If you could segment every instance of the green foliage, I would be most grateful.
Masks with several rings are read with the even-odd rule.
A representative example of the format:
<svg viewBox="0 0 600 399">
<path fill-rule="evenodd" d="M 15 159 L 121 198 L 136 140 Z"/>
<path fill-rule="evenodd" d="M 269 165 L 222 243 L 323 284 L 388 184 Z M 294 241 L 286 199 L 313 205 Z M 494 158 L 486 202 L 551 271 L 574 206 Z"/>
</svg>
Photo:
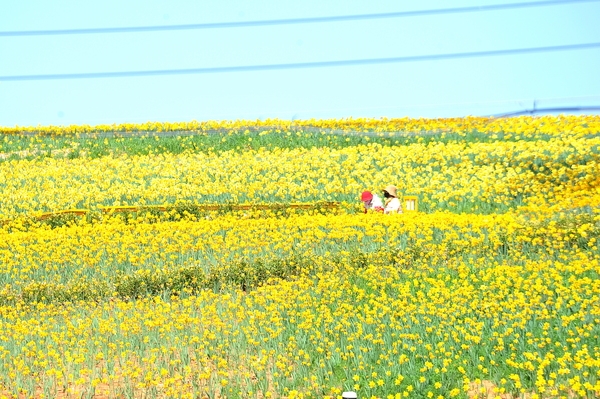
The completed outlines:
<svg viewBox="0 0 600 399">
<path fill-rule="evenodd" d="M 376 143 L 385 146 L 403 146 L 418 143 L 426 144 L 433 143 L 485 143 L 497 141 L 515 141 L 516 137 L 500 134 L 493 137 L 486 133 L 472 131 L 465 134 L 446 132 L 423 132 L 418 134 L 398 132 L 390 134 L 381 134 L 374 132 L 346 133 L 315 129 L 307 129 L 300 131 L 260 130 L 244 131 L 225 131 L 221 133 L 177 132 L 150 135 L 146 132 L 134 133 L 125 137 L 118 134 L 99 137 L 93 135 L 83 136 L 58 136 L 54 137 L 29 135 L 14 136 L 9 140 L 0 140 L 0 153 L 10 154 L 2 159 L 33 159 L 43 157 L 63 157 L 71 159 L 80 157 L 97 158 L 106 156 L 162 154 L 166 153 L 177 154 L 188 152 L 195 153 L 202 152 L 206 153 L 231 151 L 238 152 L 261 149 L 265 150 L 328 147 L 337 149 L 372 143 Z M 549 140 L 550 136 L 541 135 L 536 140 Z M 519 140 L 533 140 L 533 138 L 522 138 Z"/>
<path fill-rule="evenodd" d="M 0 305 L 7 305 L 37 303 L 57 303 L 87 300 L 98 301 L 113 297 L 125 299 L 132 299 L 169 293 L 178 295 L 184 293 L 191 294 L 206 289 L 218 291 L 230 288 L 241 289 L 245 291 L 253 289 L 274 279 L 285 279 L 297 276 L 302 272 L 310 270 L 309 259 L 298 255 L 292 255 L 287 257 L 254 260 L 240 259 L 213 267 L 207 268 L 202 265 L 196 265 L 154 273 L 145 270 L 127 275 L 117 275 L 113 281 L 72 281 L 67 284 L 31 282 L 21 289 L 20 292 L 6 288 L 0 292 Z"/>
<path fill-rule="evenodd" d="M 74 214 L 64 213 L 66 214 L 53 214 L 41 220 L 40 220 L 39 224 L 46 225 L 52 228 L 56 228 L 66 226 L 77 223 L 81 220 L 81 216 Z"/>
<path fill-rule="evenodd" d="M 443 267 L 449 259 L 461 259 L 463 254 L 467 254 L 484 259 L 502 258 L 526 251 L 531 256 L 544 253 L 544 247 L 523 243 L 519 246 L 510 246 L 509 237 L 506 235 L 502 244 L 491 244 L 475 248 L 458 248 L 450 241 L 429 242 L 425 243 L 410 238 L 402 245 L 391 247 L 380 247 L 372 251 L 362 250 L 358 247 L 353 247 L 348 251 L 338 251 L 328 255 L 312 255 L 308 253 L 294 253 L 281 256 L 266 256 L 251 258 L 238 256 L 234 259 L 211 266 L 205 263 L 196 262 L 195 264 L 175 269 L 164 269 L 157 273 L 146 269 L 129 273 L 117 272 L 113 280 L 72 280 L 68 284 L 32 282 L 21 288 L 7 286 L 0 293 L 0 305 L 13 305 L 17 303 L 57 303 L 90 300 L 98 301 L 113 297 L 130 299 L 167 294 L 193 294 L 206 289 L 218 292 L 232 288 L 247 291 L 276 280 L 293 278 L 302 275 L 314 276 L 337 267 L 347 267 L 353 270 L 363 269 L 376 264 L 394 265 L 399 268 L 411 268 L 418 265 L 436 268 Z M 439 248 L 444 248 L 441 254 Z"/>
</svg>

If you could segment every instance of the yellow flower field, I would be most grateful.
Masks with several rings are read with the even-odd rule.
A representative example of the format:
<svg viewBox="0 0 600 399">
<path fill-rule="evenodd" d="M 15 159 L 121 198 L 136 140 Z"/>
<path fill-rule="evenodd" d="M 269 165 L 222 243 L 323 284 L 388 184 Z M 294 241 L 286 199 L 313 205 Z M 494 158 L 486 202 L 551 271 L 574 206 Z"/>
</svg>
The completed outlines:
<svg viewBox="0 0 600 399">
<path fill-rule="evenodd" d="M 253 150 L 244 151 L 163 153 L 140 156 L 115 155 L 92 159 L 56 157 L 27 160 L 14 159 L 0 162 L 0 185 L 3 195 L 0 219 L 10 219 L 21 215 L 75 208 L 95 209 L 104 205 L 139 205 L 173 203 L 177 201 L 232 203 L 247 202 L 341 201 L 354 202 L 359 192 L 366 188 L 379 189 L 393 181 L 404 194 L 417 194 L 427 210 L 445 209 L 479 213 L 508 209 L 512 203 L 522 205 L 528 197 L 542 193 L 547 203 L 573 191 L 596 187 L 600 178 L 600 165 L 597 152 L 600 136 L 585 133 L 591 131 L 583 123 L 570 131 L 542 140 L 493 141 L 487 142 L 460 141 L 420 143 L 402 146 L 382 146 L 376 143 L 341 148 Z M 535 129 L 542 130 L 545 126 L 541 121 Z"/>
<path fill-rule="evenodd" d="M 342 391 L 355 390 L 360 398 L 567 398 L 600 396 L 600 170 L 600 118 L 593 116 L 535 118 L 419 120 L 366 120 L 222 122 L 63 127 L 0 128 L 3 156 L 0 161 L 0 319 L 0 398 L 339 398 Z M 393 215 L 362 213 L 358 195 L 365 189 L 377 191 L 392 182 L 403 195 L 418 195 L 420 211 Z M 194 214 L 169 211 L 162 213 L 100 214 L 103 205 L 223 204 L 223 211 Z M 131 137 L 91 139 L 82 135 L 116 131 L 205 131 L 232 130 L 220 136 L 203 135 L 168 138 Z M 343 205 L 337 210 L 277 211 L 277 204 L 339 200 Z M 51 223 L 27 218 L 47 211 L 87 208 L 87 217 L 57 218 Z M 242 203 L 272 204 L 274 211 L 227 211 L 227 205 Z M 405 139 L 389 139 L 389 132 L 411 132 Z M 45 152 L 52 145 L 68 152 Z"/>
<path fill-rule="evenodd" d="M 150 122 L 138 124 L 86 125 L 22 127 L 0 127 L 0 134 L 25 134 L 30 133 L 50 135 L 70 135 L 111 132 L 157 132 L 180 131 L 184 132 L 197 131 L 203 132 L 215 130 L 242 131 L 253 129 L 272 128 L 284 131 L 309 128 L 345 130 L 363 132 L 432 132 L 437 131 L 464 134 L 473 130 L 489 133 L 511 133 L 522 137 L 548 134 L 553 135 L 567 132 L 576 134 L 597 133 L 600 123 L 600 117 L 595 115 L 573 116 L 556 116 L 499 118 L 481 117 L 427 119 L 415 119 L 405 118 L 393 119 L 385 118 L 377 119 L 355 118 L 320 120 L 297 120 L 293 121 L 274 119 L 247 121 L 249 120 L 192 122 Z"/>
</svg>

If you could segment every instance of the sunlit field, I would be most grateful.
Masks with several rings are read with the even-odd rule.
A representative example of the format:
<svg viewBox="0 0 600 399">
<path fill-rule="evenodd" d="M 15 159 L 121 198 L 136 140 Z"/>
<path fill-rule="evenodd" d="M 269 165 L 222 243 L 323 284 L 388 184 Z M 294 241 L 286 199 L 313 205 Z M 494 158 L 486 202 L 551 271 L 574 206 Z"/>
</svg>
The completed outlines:
<svg viewBox="0 0 600 399">
<path fill-rule="evenodd" d="M 359 398 L 600 398 L 600 116 L 551 116 L 495 119 L 483 118 L 282 121 L 278 120 L 95 126 L 0 128 L 0 398 L 340 398 L 343 391 L 356 391 Z M 363 213 L 359 196 L 364 189 L 379 193 L 389 183 L 398 186 L 399 197 L 417 196 L 419 209 L 398 214 Z M 133 206 L 131 212 L 106 212 L 104 207 Z"/>
</svg>

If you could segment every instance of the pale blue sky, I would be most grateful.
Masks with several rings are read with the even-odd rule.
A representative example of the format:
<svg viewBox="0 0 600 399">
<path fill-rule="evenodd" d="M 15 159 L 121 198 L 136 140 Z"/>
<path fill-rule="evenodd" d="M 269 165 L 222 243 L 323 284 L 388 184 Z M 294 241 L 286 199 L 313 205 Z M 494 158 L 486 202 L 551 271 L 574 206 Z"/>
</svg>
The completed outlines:
<svg viewBox="0 0 600 399">
<path fill-rule="evenodd" d="M 600 47 L 595 49 L 461 59 L 307 69 L 167 76 L 0 82 L 0 126 L 103 124 L 130 122 L 281 118 L 400 117 L 439 117 L 494 114 L 532 107 L 534 98 L 540 107 L 600 105 Z M 0 76 L 218 67 L 426 55 L 600 42 L 600 0 L 581 3 L 472 13 L 295 25 L 162 32 L 12 37 L 0 37 Z M 504 0 L 469 1 L 461 0 L 407 2 L 382 0 L 362 1 L 223 0 L 218 2 L 184 0 L 162 1 L 1 0 L 0 31 L 41 30 L 189 24 L 377 13 L 509 3 Z"/>
</svg>

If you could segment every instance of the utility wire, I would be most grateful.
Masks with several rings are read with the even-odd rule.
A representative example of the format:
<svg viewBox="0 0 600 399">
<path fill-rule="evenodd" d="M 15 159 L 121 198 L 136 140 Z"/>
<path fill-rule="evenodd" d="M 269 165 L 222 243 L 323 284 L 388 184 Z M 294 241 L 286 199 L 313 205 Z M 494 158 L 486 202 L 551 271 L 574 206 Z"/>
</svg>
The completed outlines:
<svg viewBox="0 0 600 399">
<path fill-rule="evenodd" d="M 441 103 L 407 104 L 391 106 L 370 107 L 348 108 L 324 108 L 281 111 L 278 113 L 297 114 L 332 111 L 361 111 L 399 109 L 436 108 L 448 109 L 451 108 L 470 106 L 478 106 L 479 108 L 496 106 L 502 104 L 513 104 L 518 103 L 519 105 L 524 102 L 533 102 L 532 98 L 521 98 L 519 99 L 513 99 L 489 101 Z M 534 100 L 538 103 L 541 102 L 563 102 L 569 99 L 572 103 L 575 100 L 595 100 L 600 99 L 600 95 L 592 95 L 588 96 L 568 97 L 556 97 L 538 98 Z M 256 113 L 251 114 L 255 115 Z"/>
<path fill-rule="evenodd" d="M 600 48 L 600 42 L 590 43 L 565 45 L 540 47 L 470 52 L 424 55 L 397 57 L 328 61 L 296 63 L 237 66 L 179 69 L 145 70 L 113 72 L 103 72 L 56 74 L 24 75 L 0 76 L 0 81 L 23 81 L 104 78 L 143 76 L 176 75 L 216 73 L 247 72 L 271 70 L 282 70 L 365 65 L 423 61 L 430 61 L 463 58 L 527 54 L 531 53 Z"/>
<path fill-rule="evenodd" d="M 577 107 L 566 107 L 544 108 L 536 108 L 529 110 L 525 110 L 495 115 L 493 117 L 509 117 L 523 115 L 531 115 L 539 113 L 545 113 L 568 112 L 595 111 L 600 111 L 600 106 L 579 106 Z"/>
<path fill-rule="evenodd" d="M 462 13 L 490 11 L 571 4 L 600 1 L 600 0 L 545 0 L 547 1 L 524 2 L 508 4 L 496 4 L 480 6 L 422 10 L 397 12 L 318 17 L 248 21 L 175 25 L 167 25 L 128 27 L 45 30 L 7 31 L 0 31 L 0 37 L 31 36 L 66 35 L 87 34 L 122 33 L 189 30 L 200 29 L 236 28 L 263 26 L 284 25 L 315 23 L 338 22 L 375 19 L 381 19 Z"/>
</svg>

